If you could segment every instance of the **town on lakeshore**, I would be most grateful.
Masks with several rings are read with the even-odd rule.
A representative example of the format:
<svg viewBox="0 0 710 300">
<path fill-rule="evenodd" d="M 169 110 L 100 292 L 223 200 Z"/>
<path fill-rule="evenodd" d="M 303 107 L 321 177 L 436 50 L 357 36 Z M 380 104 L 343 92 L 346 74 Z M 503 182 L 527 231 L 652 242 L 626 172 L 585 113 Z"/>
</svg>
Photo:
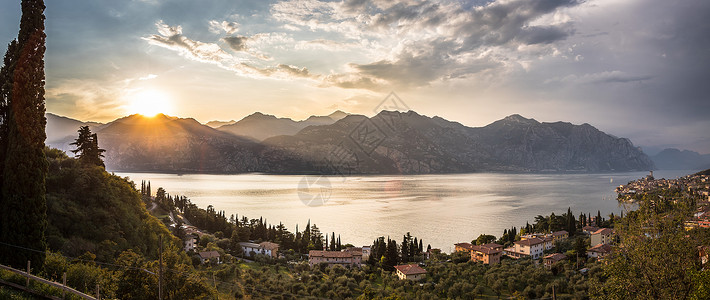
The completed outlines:
<svg viewBox="0 0 710 300">
<path fill-rule="evenodd" d="M 183 197 L 172 198 L 161 189 L 159 197 L 149 197 L 150 182 L 143 182 L 142 192 L 146 201 L 157 203 L 172 199 L 176 209 L 163 218 L 164 222 L 183 237 L 184 249 L 197 264 L 207 267 L 235 263 L 251 263 L 272 264 L 282 261 L 292 269 L 302 262 L 312 269 L 326 270 L 333 267 L 350 269 L 377 268 L 390 272 L 396 279 L 426 283 L 438 277 L 431 272 L 441 272 L 441 266 L 453 263 L 467 262 L 490 266 L 523 263 L 552 272 L 572 272 L 581 276 L 589 276 L 608 262 L 623 243 L 615 228 L 625 216 L 574 215 L 571 210 L 559 215 L 541 216 L 535 217 L 535 223 L 504 231 L 500 238 L 484 234 L 470 241 L 464 241 L 454 244 L 454 253 L 445 253 L 439 249 L 424 246 L 423 242 L 407 233 L 400 244 L 389 237 L 378 237 L 372 245 L 357 246 L 341 243 L 340 236 L 324 234 L 312 223 L 302 232 L 290 233 L 281 223 L 277 226 L 267 225 L 263 220 L 232 217 L 227 222 L 224 213 L 208 208 L 210 214 L 235 228 L 230 238 L 222 232 L 217 232 L 194 226 L 189 214 L 197 215 L 188 208 L 197 209 Z M 690 175 L 674 179 L 655 179 L 652 171 L 648 176 L 617 187 L 619 202 L 635 201 L 646 201 L 648 206 L 656 207 L 666 200 L 676 204 L 691 198 L 695 213 L 685 219 L 684 230 L 688 231 L 698 228 L 710 228 L 710 198 L 708 194 L 710 182 L 707 172 Z M 698 264 L 704 264 L 708 259 L 709 247 L 702 245 L 697 250 Z M 253 239 L 255 233 L 260 231 L 263 235 Z M 240 237 L 240 231 L 252 233 Z M 478 290 L 483 297 L 485 287 Z"/>
</svg>

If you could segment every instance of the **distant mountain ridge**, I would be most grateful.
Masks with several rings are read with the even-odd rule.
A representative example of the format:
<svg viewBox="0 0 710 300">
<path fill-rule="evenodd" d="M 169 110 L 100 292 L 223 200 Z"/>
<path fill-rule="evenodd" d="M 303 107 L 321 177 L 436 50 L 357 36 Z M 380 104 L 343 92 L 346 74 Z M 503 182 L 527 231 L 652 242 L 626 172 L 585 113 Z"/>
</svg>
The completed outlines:
<svg viewBox="0 0 710 300">
<path fill-rule="evenodd" d="M 659 169 L 676 170 L 704 170 L 710 168 L 710 154 L 701 154 L 697 152 L 688 150 L 681 150 L 673 148 L 668 148 L 663 150 L 659 153 L 651 157 L 654 162 Z"/>
<path fill-rule="evenodd" d="M 109 170 L 124 171 L 150 171 L 188 173 L 229 173 L 260 172 L 284 174 L 300 173 L 351 174 L 421 174 L 467 172 L 566 172 L 643 171 L 654 169 L 653 161 L 627 139 L 617 138 L 602 132 L 588 124 L 578 125 L 563 122 L 543 123 L 517 115 L 512 115 L 483 127 L 470 127 L 438 117 L 427 117 L 414 112 L 383 111 L 371 118 L 337 111 L 329 116 L 313 116 L 301 122 L 259 113 L 250 115 L 235 123 L 215 129 L 194 120 L 159 115 L 153 118 L 134 115 L 119 119 L 97 128 L 100 146 L 106 150 L 106 165 Z"/>
<path fill-rule="evenodd" d="M 542 123 L 516 115 L 512 115 L 483 127 L 472 128 L 437 117 L 430 118 L 411 111 L 407 113 L 384 111 L 371 118 L 353 114 L 329 126 L 309 127 L 292 136 L 273 137 L 264 141 L 267 146 L 283 149 L 322 166 L 327 170 L 345 173 L 395 173 L 408 174 L 492 171 L 501 172 L 587 172 L 649 170 L 654 168 L 653 162 L 627 139 L 621 139 L 606 134 L 587 124 L 577 125 L 562 122 Z M 357 132 L 368 125 L 373 133 L 380 132 L 380 139 L 358 141 Z M 322 158 L 327 149 L 333 149 L 326 159 Z M 342 149 L 337 151 L 340 144 Z"/>
<path fill-rule="evenodd" d="M 337 111 L 328 116 L 311 116 L 307 119 L 302 121 L 295 121 L 289 118 L 278 118 L 274 116 L 257 112 L 248 116 L 237 122 L 230 124 L 226 124 L 217 128 L 218 130 L 231 133 L 238 136 L 247 137 L 251 138 L 257 141 L 261 141 L 268 138 L 281 135 L 293 135 L 297 133 L 301 130 L 309 126 L 330 125 L 348 115 L 341 111 Z"/>
</svg>

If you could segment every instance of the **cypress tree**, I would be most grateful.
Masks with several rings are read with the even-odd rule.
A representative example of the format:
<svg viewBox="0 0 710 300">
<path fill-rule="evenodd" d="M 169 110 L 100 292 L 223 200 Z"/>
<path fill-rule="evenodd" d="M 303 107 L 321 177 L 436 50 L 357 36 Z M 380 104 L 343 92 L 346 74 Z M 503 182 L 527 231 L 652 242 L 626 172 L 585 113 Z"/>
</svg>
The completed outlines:
<svg viewBox="0 0 710 300">
<path fill-rule="evenodd" d="M 5 66 L 2 79 L 3 93 L 2 147 L 6 147 L 2 154 L 4 162 L 2 172 L 2 210 L 0 217 L 1 240 L 6 243 L 37 250 L 33 252 L 3 247 L 0 259 L 13 266 L 18 267 L 26 266 L 26 261 L 31 260 L 34 266 L 43 266 L 46 247 L 45 232 L 47 224 L 45 190 L 45 181 L 48 170 L 48 164 L 44 153 L 45 129 L 46 125 L 44 97 L 44 54 L 45 50 L 44 13 L 45 6 L 43 0 L 22 0 L 22 14 L 17 42 L 14 47 L 10 44 L 5 60 L 9 65 Z M 6 89 L 11 85 L 11 91 Z"/>
<path fill-rule="evenodd" d="M 6 207 L 2 193 L 3 182 L 6 156 L 8 141 L 10 104 L 12 99 L 13 76 L 15 64 L 17 57 L 17 52 L 18 46 L 17 41 L 13 40 L 8 46 L 8 49 L 5 55 L 2 68 L 0 68 L 0 207 Z M 0 219 L 0 238 L 4 229 L 3 222 Z M 0 249 L 0 253 L 3 253 L 4 249 Z M 2 217 L 2 213 L 0 211 L 0 217 Z"/>
</svg>

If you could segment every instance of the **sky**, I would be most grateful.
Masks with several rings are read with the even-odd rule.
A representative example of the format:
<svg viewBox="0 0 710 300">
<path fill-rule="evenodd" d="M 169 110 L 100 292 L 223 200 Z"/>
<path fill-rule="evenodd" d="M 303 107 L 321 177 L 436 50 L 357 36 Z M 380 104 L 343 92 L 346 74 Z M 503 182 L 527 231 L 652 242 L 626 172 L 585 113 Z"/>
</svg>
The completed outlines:
<svg viewBox="0 0 710 300">
<path fill-rule="evenodd" d="M 195 118 L 199 121 L 238 120 L 256 111 L 299 120 L 312 115 L 326 115 L 336 110 L 372 116 L 389 93 L 394 92 L 408 108 L 428 116 L 438 116 L 470 126 L 483 126 L 513 113 L 544 122 L 564 121 L 576 124 L 588 123 L 607 133 L 628 138 L 651 155 L 667 147 L 710 153 L 710 14 L 710 0 L 613 0 L 411 0 L 405 1 L 361 0 L 333 1 L 309 0 L 280 1 L 190 0 L 75 0 L 67 1 L 46 1 L 46 111 L 85 121 L 107 122 L 132 113 L 159 111 L 174 116 Z M 0 0 L 0 41 L 5 45 L 18 35 L 21 1 Z"/>
</svg>

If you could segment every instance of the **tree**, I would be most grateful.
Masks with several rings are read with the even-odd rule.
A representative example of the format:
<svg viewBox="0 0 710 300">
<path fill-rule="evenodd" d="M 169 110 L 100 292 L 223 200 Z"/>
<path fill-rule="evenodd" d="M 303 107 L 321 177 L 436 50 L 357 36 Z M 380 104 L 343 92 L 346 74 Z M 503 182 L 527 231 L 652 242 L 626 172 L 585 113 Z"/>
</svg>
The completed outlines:
<svg viewBox="0 0 710 300">
<path fill-rule="evenodd" d="M 481 234 L 478 238 L 472 241 L 472 244 L 481 245 L 491 243 L 495 241 L 496 239 L 496 237 L 492 235 Z"/>
<path fill-rule="evenodd" d="M 9 45 L 5 61 L 10 61 L 10 65 L 4 67 L 4 75 L 0 84 L 3 88 L 3 116 L 2 123 L 3 151 L 2 199 L 0 203 L 1 240 L 6 243 L 36 250 L 38 252 L 24 251 L 3 247 L 0 256 L 5 262 L 17 267 L 25 266 L 27 260 L 32 260 L 34 265 L 42 265 L 46 251 L 45 231 L 47 224 L 45 190 L 45 182 L 48 170 L 48 164 L 44 151 L 44 146 L 46 121 L 45 117 L 44 86 L 45 75 L 44 68 L 45 36 L 44 29 L 44 13 L 45 6 L 43 0 L 23 0 L 20 27 L 16 46 Z M 11 93 L 7 90 L 11 76 Z"/>
<path fill-rule="evenodd" d="M 643 204 L 638 212 L 630 213 L 616 224 L 615 231 L 619 235 L 621 247 L 616 248 L 608 264 L 603 267 L 604 276 L 608 278 L 595 292 L 597 297 L 612 299 L 686 299 L 703 284 L 692 276 L 700 269 L 697 263 L 697 246 L 707 243 L 710 238 L 710 232 L 706 229 L 701 228 L 688 231 L 683 230 L 683 223 L 686 217 L 690 215 L 690 211 L 675 210 L 668 213 L 659 214 L 650 209 L 644 209 Z"/>
<path fill-rule="evenodd" d="M 76 154 L 82 164 L 87 165 L 93 165 L 105 167 L 102 160 L 104 149 L 99 148 L 98 143 L 98 138 L 96 134 L 91 132 L 89 126 L 82 126 L 78 131 L 79 134 L 77 139 L 69 145 L 75 145 L 77 148 L 71 151 Z"/>
</svg>

